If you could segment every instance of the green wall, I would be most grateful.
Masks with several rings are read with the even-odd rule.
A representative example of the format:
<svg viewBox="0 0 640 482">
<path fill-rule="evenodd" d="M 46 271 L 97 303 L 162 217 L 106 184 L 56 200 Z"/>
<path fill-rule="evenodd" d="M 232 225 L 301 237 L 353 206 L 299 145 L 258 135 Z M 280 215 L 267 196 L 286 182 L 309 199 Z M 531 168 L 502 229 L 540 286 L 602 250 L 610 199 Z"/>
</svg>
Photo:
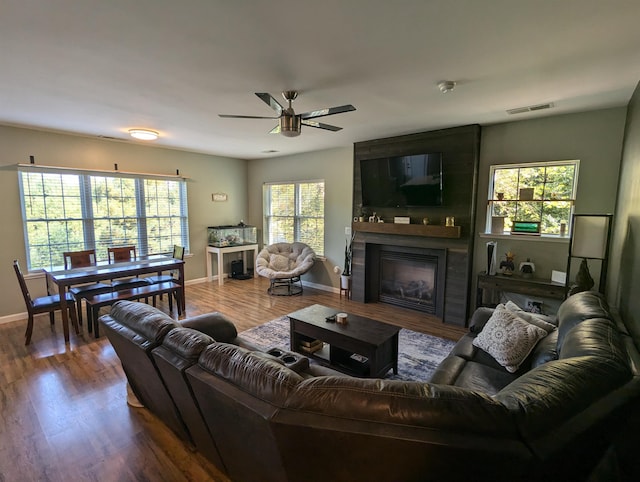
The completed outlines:
<svg viewBox="0 0 640 482">
<path fill-rule="evenodd" d="M 268 159 L 249 161 L 248 176 L 249 223 L 258 226 L 261 242 L 263 230 L 262 189 L 263 183 L 273 181 L 325 180 L 325 258 L 317 262 L 309 273 L 303 277 L 303 282 L 339 289 L 339 278 L 333 271 L 333 267 L 337 265 L 342 266 L 345 243 L 345 227 L 351 227 L 352 186 L 353 172 L 353 147 L 346 147 Z"/>
<path fill-rule="evenodd" d="M 639 83 L 628 106 L 620 178 L 619 193 L 614 222 L 614 230 L 608 284 L 608 292 L 614 296 L 621 315 L 634 332 L 633 334 L 637 345 L 640 346 L 640 187 L 640 83 Z"/>
<path fill-rule="evenodd" d="M 193 256 L 187 258 L 185 272 L 187 280 L 205 278 L 206 226 L 235 223 L 247 218 L 247 161 L 154 147 L 126 141 L 114 141 L 13 127 L 0 126 L 0 186 L 3 226 L 2 250 L 0 250 L 0 292 L 5 294 L 0 305 L 0 317 L 26 311 L 12 267 L 13 259 L 18 259 L 25 270 L 26 264 L 24 237 L 17 177 L 16 164 L 29 162 L 29 155 L 35 156 L 36 164 L 106 170 L 112 170 L 116 162 L 120 171 L 162 174 L 175 174 L 177 168 L 181 174 L 189 179 L 188 188 L 190 247 Z M 32 280 L 29 284 L 35 295 L 44 294 L 44 283 L 40 280 Z M 228 202 L 212 202 L 211 193 L 224 192 L 228 194 Z"/>
<path fill-rule="evenodd" d="M 187 260 L 186 274 L 188 281 L 205 277 L 206 226 L 237 223 L 240 219 L 257 226 L 262 241 L 262 184 L 271 181 L 324 179 L 326 190 L 326 223 L 325 256 L 305 278 L 305 282 L 338 290 L 339 280 L 332 270 L 335 265 L 342 265 L 345 236 L 343 229 L 351 224 L 353 169 L 353 146 L 282 157 L 247 161 L 146 146 L 129 142 L 112 141 L 26 129 L 0 126 L 0 190 L 6 226 L 0 258 L 0 288 L 7 294 L 0 305 L 0 317 L 25 311 L 11 266 L 12 259 L 26 260 L 15 163 L 28 163 L 29 155 L 34 155 L 38 164 L 111 170 L 116 161 L 122 171 L 174 174 L 176 169 L 188 178 L 190 239 L 193 256 Z M 489 166 L 495 164 L 566 159 L 581 159 L 576 212 L 613 212 L 616 207 L 616 197 L 627 108 L 616 108 L 486 126 L 482 127 L 474 269 L 473 277 L 485 268 L 483 251 L 489 238 L 481 238 L 476 234 L 484 230 Z M 638 138 L 638 95 L 637 91 L 628 121 L 623 178 L 621 186 L 622 198 L 617 202 L 625 223 L 616 223 L 615 249 L 637 264 L 633 256 L 639 237 L 638 207 L 631 207 L 626 199 L 638 199 L 639 157 Z M 514 250 L 518 262 L 529 256 L 536 264 L 537 275 L 549 278 L 552 269 L 565 271 L 568 244 L 498 239 L 498 253 Z M 618 279 L 635 280 L 631 286 L 638 287 L 638 270 L 621 270 L 612 266 L 609 281 L 611 287 Z M 215 192 L 224 192 L 229 194 L 227 203 L 213 203 L 210 195 Z M 618 294 L 629 311 L 634 301 L 623 292 Z"/>
<path fill-rule="evenodd" d="M 490 165 L 541 161 L 580 159 L 577 197 L 575 207 L 575 213 L 613 213 L 615 208 L 626 112 L 625 107 L 611 109 L 564 115 L 486 126 L 482 128 L 476 233 L 484 232 L 485 228 L 488 183 Z M 498 244 L 498 262 L 507 250 L 514 252 L 516 265 L 530 257 L 535 264 L 537 277 L 550 279 L 552 270 L 565 271 L 568 253 L 568 242 L 549 242 L 541 240 L 530 241 L 507 237 L 489 238 L 476 235 L 474 266 L 474 282 L 476 273 L 486 270 L 486 242 L 496 240 Z M 596 278 L 599 272 L 595 266 L 591 273 Z M 572 274 L 576 274 L 577 268 L 572 267 Z"/>
</svg>

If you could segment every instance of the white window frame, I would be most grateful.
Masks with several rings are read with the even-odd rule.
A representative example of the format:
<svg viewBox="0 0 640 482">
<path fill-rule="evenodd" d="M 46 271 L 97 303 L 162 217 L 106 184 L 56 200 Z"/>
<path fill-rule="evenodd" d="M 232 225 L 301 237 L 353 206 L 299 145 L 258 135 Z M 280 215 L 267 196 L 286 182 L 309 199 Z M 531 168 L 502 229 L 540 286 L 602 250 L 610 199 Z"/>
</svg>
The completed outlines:
<svg viewBox="0 0 640 482">
<path fill-rule="evenodd" d="M 171 253 L 175 243 L 189 249 L 187 190 L 186 179 L 179 176 L 170 176 L 89 170 L 44 166 L 18 165 L 18 178 L 28 270 L 51 269 L 62 265 L 62 252 L 96 248 L 98 260 L 107 260 L 106 248 L 111 245 L 135 244 L 138 255 Z M 115 215 L 111 210 L 106 214 L 97 212 L 97 206 L 93 201 L 92 182 L 106 182 L 107 178 L 117 183 L 125 179 L 133 179 L 135 204 L 133 211 Z M 62 191 L 58 201 L 49 196 L 45 191 L 30 191 L 25 183 L 46 176 L 50 180 L 56 176 L 70 180 L 77 179 L 79 195 L 65 197 Z M 110 233 L 110 237 L 96 240 L 96 223 L 128 223 L 134 226 L 135 231 L 123 240 Z M 81 239 L 53 240 L 48 227 L 55 223 L 70 223 L 82 225 Z M 162 209 L 156 209 L 155 213 L 147 213 L 147 203 L 160 199 L 168 202 L 170 198 L 174 201 L 177 190 L 178 206 L 170 209 L 170 213 L 161 213 Z M 30 195 L 45 207 L 45 215 L 40 217 L 27 212 L 26 195 Z M 30 225 L 46 226 L 48 240 L 42 244 L 30 239 Z M 81 203 L 81 216 L 69 214 L 63 205 L 71 200 Z M 169 227 L 167 231 L 150 233 L 150 225 Z M 167 193 L 149 193 L 149 188 L 166 187 Z M 52 215 L 46 214 L 48 208 L 55 208 L 65 214 Z M 43 251 L 47 252 L 46 257 L 41 256 Z"/>
<path fill-rule="evenodd" d="M 561 201 L 565 201 L 571 203 L 571 207 L 567 217 L 562 222 L 566 223 L 566 228 L 564 236 L 566 237 L 570 231 L 570 226 L 575 208 L 575 200 L 577 192 L 580 160 L 563 160 L 561 161 L 545 161 L 511 164 L 498 164 L 490 166 L 489 177 L 486 223 L 485 228 L 485 234 L 497 234 L 491 232 L 492 228 L 492 219 L 494 204 L 498 202 L 494 187 L 495 173 L 497 170 L 510 169 L 542 168 L 567 165 L 574 165 L 574 173 L 571 197 L 568 199 L 549 199 L 539 200 L 536 202 L 541 203 L 541 209 L 544 209 L 544 204 Z M 558 234 L 551 234 L 542 232 L 541 237 L 562 237 Z M 514 199 L 509 201 L 517 203 L 525 203 L 530 201 Z M 500 234 L 509 235 L 505 232 Z"/>
<path fill-rule="evenodd" d="M 323 231 L 325 226 L 325 204 L 323 196 L 322 216 L 311 217 L 302 215 L 301 212 L 302 203 L 300 190 L 301 186 L 311 184 L 322 184 L 324 189 L 325 183 L 324 179 L 314 179 L 312 180 L 286 181 L 269 182 L 263 184 L 263 215 L 264 219 L 263 240 L 265 246 L 279 242 L 306 242 L 301 236 L 301 227 L 305 219 L 314 219 L 322 223 Z M 271 218 L 279 217 L 279 213 L 273 213 L 270 186 L 285 186 L 288 185 L 294 185 L 294 212 L 293 239 L 284 239 L 276 238 L 274 233 L 270 233 L 271 222 Z M 322 244 L 310 247 L 312 247 L 318 256 L 324 256 L 325 242 L 324 237 L 318 241 Z"/>
</svg>

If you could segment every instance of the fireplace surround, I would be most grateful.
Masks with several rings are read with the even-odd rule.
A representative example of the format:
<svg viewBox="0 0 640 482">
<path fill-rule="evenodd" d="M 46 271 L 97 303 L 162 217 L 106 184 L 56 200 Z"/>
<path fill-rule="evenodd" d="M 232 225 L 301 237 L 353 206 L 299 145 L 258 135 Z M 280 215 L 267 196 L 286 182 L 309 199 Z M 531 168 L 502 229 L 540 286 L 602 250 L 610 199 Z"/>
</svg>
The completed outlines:
<svg viewBox="0 0 640 482">
<path fill-rule="evenodd" d="M 445 286 L 446 249 L 412 248 L 390 245 L 366 244 L 365 272 L 368 278 L 365 289 L 365 298 L 371 301 L 379 301 L 385 303 L 393 304 L 435 315 L 442 318 Z"/>
</svg>

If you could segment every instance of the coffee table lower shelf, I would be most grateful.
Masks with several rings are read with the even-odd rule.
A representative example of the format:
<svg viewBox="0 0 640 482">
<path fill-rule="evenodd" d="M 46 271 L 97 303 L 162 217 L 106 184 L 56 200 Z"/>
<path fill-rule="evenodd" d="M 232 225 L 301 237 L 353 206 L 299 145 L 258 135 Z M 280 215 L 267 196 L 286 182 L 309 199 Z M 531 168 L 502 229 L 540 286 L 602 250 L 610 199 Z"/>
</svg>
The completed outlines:
<svg viewBox="0 0 640 482">
<path fill-rule="evenodd" d="M 367 357 L 335 347 L 325 343 L 322 348 L 312 353 L 307 352 L 299 347 L 295 351 L 317 361 L 323 365 L 353 376 L 362 377 L 370 377 L 371 368 Z M 385 373 L 394 367 L 391 365 L 385 369 Z"/>
<path fill-rule="evenodd" d="M 374 378 L 383 378 L 390 369 L 397 375 L 398 345 L 398 327 L 360 316 L 350 315 L 347 325 L 326 322 L 326 317 L 335 314 L 337 310 L 320 305 L 313 305 L 288 315 L 290 319 L 290 349 L 316 360 L 322 364 L 352 376 Z M 308 347 L 320 342 L 324 342 L 321 349 L 311 352 Z"/>
</svg>

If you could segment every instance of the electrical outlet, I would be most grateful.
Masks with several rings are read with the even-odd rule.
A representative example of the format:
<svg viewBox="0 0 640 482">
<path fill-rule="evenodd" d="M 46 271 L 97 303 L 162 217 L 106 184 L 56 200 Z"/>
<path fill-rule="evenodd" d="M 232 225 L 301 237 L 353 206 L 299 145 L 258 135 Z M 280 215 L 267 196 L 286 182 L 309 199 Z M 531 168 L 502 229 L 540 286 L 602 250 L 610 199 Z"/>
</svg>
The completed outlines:
<svg viewBox="0 0 640 482">
<path fill-rule="evenodd" d="M 351 227 L 345 227 L 345 235 L 349 237 L 351 236 L 352 230 L 351 232 Z"/>
</svg>

